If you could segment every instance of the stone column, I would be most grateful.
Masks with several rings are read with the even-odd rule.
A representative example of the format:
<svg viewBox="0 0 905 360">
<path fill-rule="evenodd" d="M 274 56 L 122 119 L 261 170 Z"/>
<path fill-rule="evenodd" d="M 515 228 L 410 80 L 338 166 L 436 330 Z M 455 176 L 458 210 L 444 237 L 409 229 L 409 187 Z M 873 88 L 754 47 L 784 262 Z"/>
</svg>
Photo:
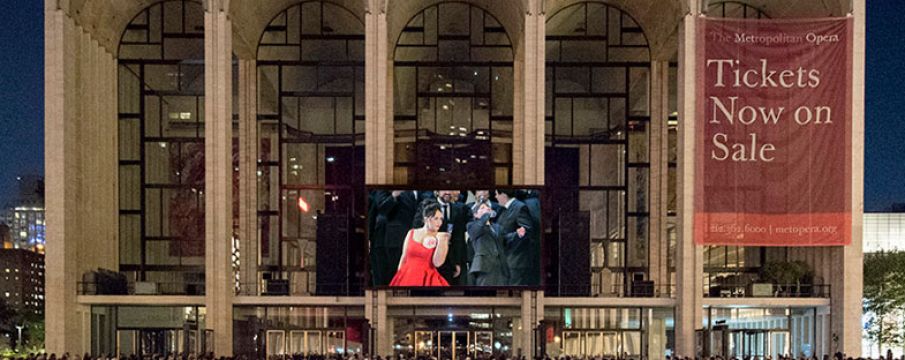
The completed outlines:
<svg viewBox="0 0 905 360">
<path fill-rule="evenodd" d="M 852 241 L 850 246 L 838 247 L 833 250 L 833 258 L 845 265 L 842 271 L 836 274 L 831 285 L 831 349 L 833 353 L 842 352 L 851 357 L 861 356 L 861 326 L 863 286 L 863 227 L 864 146 L 864 117 L 865 23 L 865 0 L 852 0 L 852 14 L 854 21 L 852 56 L 852 165 L 851 189 Z"/>
<path fill-rule="evenodd" d="M 255 60 L 239 59 L 238 93 L 239 123 L 239 164 L 238 168 L 239 188 L 239 227 L 238 232 L 240 240 L 240 278 L 243 295 L 256 295 L 260 293 L 257 266 L 259 258 L 259 243 L 257 227 L 257 159 L 258 155 L 257 92 L 257 73 Z"/>
<path fill-rule="evenodd" d="M 521 292 L 522 299 L 521 304 L 521 318 L 520 325 L 513 330 L 513 350 L 512 354 L 515 356 L 522 355 L 528 358 L 532 358 L 535 349 L 538 345 L 536 342 L 535 331 L 543 319 L 543 313 L 544 309 L 543 300 L 543 292 L 525 290 Z"/>
<path fill-rule="evenodd" d="M 664 292 L 668 289 L 660 286 L 669 283 L 668 253 L 667 220 L 668 185 L 668 97 L 669 93 L 668 86 L 669 62 L 657 60 L 651 62 L 650 77 L 650 141 L 649 152 L 650 170 L 649 181 L 650 203 L 649 207 L 650 217 L 650 244 L 649 248 L 650 270 L 649 278 L 657 285 L 656 292 Z"/>
<path fill-rule="evenodd" d="M 513 131 L 513 184 L 544 185 L 545 127 L 544 109 L 545 101 L 545 17 L 542 1 L 530 0 L 528 10 L 525 15 L 523 38 L 519 44 L 521 51 L 516 52 L 519 58 L 515 59 L 514 67 L 516 92 L 514 108 Z"/>
<path fill-rule="evenodd" d="M 117 171 L 117 140 L 116 61 L 108 50 L 103 48 L 92 34 L 81 27 L 55 2 L 46 2 L 45 13 L 45 151 L 47 237 L 45 297 L 46 349 L 50 352 L 81 353 L 90 350 L 90 307 L 77 304 L 77 285 L 85 271 L 99 268 L 116 269 L 118 265 L 118 203 L 117 180 L 109 176 Z"/>
<path fill-rule="evenodd" d="M 680 28 L 678 87 L 679 93 L 679 119 L 680 124 L 677 148 L 682 150 L 677 169 L 679 233 L 676 255 L 677 267 L 676 322 L 675 326 L 676 352 L 678 356 L 695 357 L 695 329 L 700 326 L 702 299 L 702 278 L 697 269 L 702 267 L 698 261 L 700 250 L 694 243 L 693 232 L 694 167 L 695 97 L 694 81 L 695 77 L 695 54 L 696 18 L 700 12 L 698 0 L 688 0 L 690 12 L 686 14 Z"/>
<path fill-rule="evenodd" d="M 232 48 L 231 44 L 232 30 L 225 1 L 209 0 L 205 3 L 205 99 L 205 260 L 206 328 L 215 332 L 213 348 L 217 356 L 233 356 L 232 314 L 233 286 L 231 256 L 233 230 L 232 197 Z"/>
<path fill-rule="evenodd" d="M 49 6 L 45 10 L 45 144 L 46 206 L 46 288 L 45 316 L 46 332 L 46 350 L 50 353 L 62 353 L 74 348 L 80 343 L 80 328 L 76 300 L 78 274 L 76 269 L 77 253 L 76 185 L 77 129 L 73 105 L 76 101 L 76 42 L 73 38 L 79 35 L 70 17 L 61 10 Z"/>
<path fill-rule="evenodd" d="M 393 182 L 393 161 L 394 141 L 392 108 L 393 90 L 389 85 L 391 78 L 392 67 L 388 57 L 389 42 L 387 32 L 386 3 L 380 0 L 368 0 L 368 9 L 365 15 L 365 137 L 366 160 L 365 179 L 366 184 L 389 184 Z"/>
<path fill-rule="evenodd" d="M 388 356 L 393 354 L 393 343 L 394 333 L 393 325 L 388 314 L 387 297 L 388 290 L 374 290 L 376 293 L 376 306 L 375 313 L 376 317 L 377 345 L 376 343 L 377 354 L 385 358 Z"/>
</svg>

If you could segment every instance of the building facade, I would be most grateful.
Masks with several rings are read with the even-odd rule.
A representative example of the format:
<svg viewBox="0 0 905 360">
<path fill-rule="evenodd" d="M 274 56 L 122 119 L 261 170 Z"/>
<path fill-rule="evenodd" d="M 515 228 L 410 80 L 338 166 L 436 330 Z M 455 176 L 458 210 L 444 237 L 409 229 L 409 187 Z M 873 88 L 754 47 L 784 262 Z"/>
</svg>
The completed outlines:
<svg viewBox="0 0 905 360">
<path fill-rule="evenodd" d="M 45 272 L 44 255 L 23 249 L 0 249 L 0 294 L 8 305 L 18 314 L 39 317 L 44 314 L 44 292 Z"/>
<path fill-rule="evenodd" d="M 44 219 L 45 215 L 44 206 L 44 180 L 38 175 L 17 176 L 18 193 L 16 198 L 5 207 L 3 214 L 3 221 L 9 228 L 10 241 L 12 248 L 23 249 L 43 253 L 44 249 L 46 232 Z"/>
<path fill-rule="evenodd" d="M 272 354 L 323 352 L 424 355 L 455 359 L 483 354 L 536 355 L 601 355 L 663 360 L 668 354 L 743 356 L 859 354 L 861 347 L 861 218 L 854 217 L 852 246 L 814 248 L 695 246 L 692 237 L 693 159 L 695 18 L 699 16 L 750 18 L 854 17 L 853 213 L 862 209 L 864 1 L 466 1 L 337 0 L 333 1 L 60 1 L 46 2 L 46 65 L 47 258 L 47 348 L 49 352 L 138 353 L 202 351 L 260 357 Z M 535 186 L 544 192 L 543 287 L 434 293 L 367 287 L 366 196 L 370 184 L 403 188 Z M 810 274 L 805 288 L 765 280 L 762 270 L 769 263 L 805 262 Z M 325 219 L 342 219 L 330 232 L 345 241 L 324 242 Z M 568 218 L 586 218 L 585 231 L 575 232 Z M 315 217 L 298 211 L 302 202 L 317 212 Z"/>
</svg>

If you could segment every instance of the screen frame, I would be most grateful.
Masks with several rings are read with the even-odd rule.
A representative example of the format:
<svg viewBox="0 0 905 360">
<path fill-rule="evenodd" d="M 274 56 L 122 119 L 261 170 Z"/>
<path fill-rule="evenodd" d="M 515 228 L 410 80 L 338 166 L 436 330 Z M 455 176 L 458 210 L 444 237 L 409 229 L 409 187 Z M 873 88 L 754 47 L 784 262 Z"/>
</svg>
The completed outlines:
<svg viewBox="0 0 905 360">
<path fill-rule="evenodd" d="M 435 291 L 439 290 L 454 291 L 494 291 L 498 290 L 505 291 L 543 291 L 546 287 L 546 275 L 547 259 L 544 255 L 546 229 L 543 214 L 546 203 L 544 196 L 545 187 L 538 185 L 501 185 L 485 187 L 491 191 L 504 189 L 509 190 L 533 190 L 539 193 L 538 199 L 540 203 L 541 216 L 538 220 L 541 233 L 538 236 L 538 275 L 539 283 L 535 285 L 476 286 L 472 285 L 454 285 L 446 287 L 436 286 L 402 286 L 374 285 L 372 280 L 371 263 L 371 243 L 369 221 L 367 214 L 371 200 L 370 195 L 372 191 L 379 190 L 391 191 L 395 190 L 410 191 L 439 191 L 438 187 L 430 186 L 400 185 L 369 185 L 364 186 L 365 194 L 365 212 L 364 247 L 365 261 L 363 270 L 365 279 L 363 289 L 368 290 L 426 290 Z M 473 191 L 479 187 L 467 186 L 465 191 Z"/>
</svg>

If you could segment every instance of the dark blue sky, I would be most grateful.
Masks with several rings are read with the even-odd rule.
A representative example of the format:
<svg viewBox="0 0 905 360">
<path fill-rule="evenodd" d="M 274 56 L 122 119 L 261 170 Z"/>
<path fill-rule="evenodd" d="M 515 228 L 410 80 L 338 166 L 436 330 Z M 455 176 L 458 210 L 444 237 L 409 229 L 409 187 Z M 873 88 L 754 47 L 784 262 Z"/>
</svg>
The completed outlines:
<svg viewBox="0 0 905 360">
<path fill-rule="evenodd" d="M 18 191 L 16 176 L 26 174 L 43 175 L 44 132 L 43 123 L 43 88 L 44 41 L 43 26 L 43 11 L 44 1 L 0 1 L 0 83 L 0 205 L 6 204 Z"/>
<path fill-rule="evenodd" d="M 900 17 L 905 16 L 905 1 L 887 1 L 873 0 L 867 2 L 866 116 L 865 185 L 865 210 L 882 210 L 896 202 L 905 203 L 905 117 L 905 74 L 905 46 L 900 37 Z M 43 9 L 44 1 L 0 1 L 0 46 L 2 50 L 0 57 L 0 206 L 10 200 L 17 193 L 16 176 L 27 174 L 43 175 Z"/>
</svg>

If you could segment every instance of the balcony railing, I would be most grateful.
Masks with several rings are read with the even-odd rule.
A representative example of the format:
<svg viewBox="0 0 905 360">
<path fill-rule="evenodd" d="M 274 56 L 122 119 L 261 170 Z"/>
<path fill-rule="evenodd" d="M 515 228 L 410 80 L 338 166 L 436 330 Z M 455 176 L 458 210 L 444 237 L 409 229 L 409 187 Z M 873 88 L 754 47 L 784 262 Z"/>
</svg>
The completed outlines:
<svg viewBox="0 0 905 360">
<path fill-rule="evenodd" d="M 205 294 L 204 285 L 204 281 L 198 282 L 128 282 L 122 283 L 118 282 L 96 281 L 83 281 L 77 283 L 77 295 L 177 295 L 200 296 Z"/>
<path fill-rule="evenodd" d="M 705 288 L 704 297 L 743 298 L 761 297 L 774 298 L 830 298 L 830 285 L 822 284 L 781 284 L 759 283 L 723 283 L 711 285 L 709 288 Z"/>
<path fill-rule="evenodd" d="M 592 297 L 613 297 L 620 298 L 627 297 L 650 298 L 671 298 L 675 296 L 675 284 L 658 284 L 648 281 L 637 281 L 628 286 L 618 284 L 604 287 L 598 285 L 584 284 L 560 284 L 546 287 L 546 292 L 545 296 L 556 296 L 565 297 L 569 296 Z"/>
</svg>

